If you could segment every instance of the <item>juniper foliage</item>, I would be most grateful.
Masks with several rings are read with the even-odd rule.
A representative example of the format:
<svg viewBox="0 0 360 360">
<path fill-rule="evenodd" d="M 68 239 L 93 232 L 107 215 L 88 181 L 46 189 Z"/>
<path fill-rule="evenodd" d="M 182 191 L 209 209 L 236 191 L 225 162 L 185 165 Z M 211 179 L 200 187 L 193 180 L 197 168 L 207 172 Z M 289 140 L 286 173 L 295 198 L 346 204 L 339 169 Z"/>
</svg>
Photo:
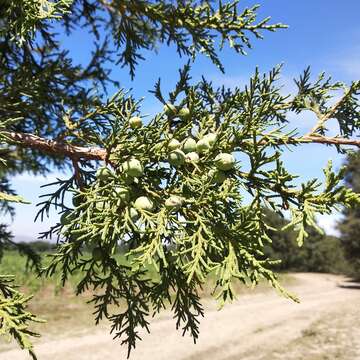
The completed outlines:
<svg viewBox="0 0 360 360">
<path fill-rule="evenodd" d="M 234 280 L 253 286 L 263 278 L 284 295 L 297 300 L 280 286 L 270 266 L 277 260 L 264 258 L 264 246 L 272 242 L 268 233 L 274 230 L 267 222 L 264 208 L 291 213 L 291 221 L 287 226 L 295 229 L 299 246 L 307 238 L 309 227 L 317 228 L 315 214 L 327 214 L 341 206 L 349 207 L 360 203 L 360 195 L 340 183 L 345 172 L 334 173 L 330 162 L 325 169 L 323 181 L 315 179 L 296 187 L 294 174 L 289 173 L 281 160 L 285 150 L 314 142 L 336 146 L 339 152 L 345 151 L 345 145 L 360 145 L 354 138 L 360 129 L 359 110 L 360 81 L 348 85 L 334 81 L 322 74 L 313 81 L 307 68 L 296 82 L 299 91 L 292 95 L 284 95 L 279 81 L 281 68 L 277 67 L 265 75 L 256 70 L 245 89 L 217 88 L 204 78 L 196 84 L 191 81 L 191 60 L 199 53 L 205 54 L 223 71 L 219 51 L 228 43 L 240 55 L 266 31 L 274 31 L 285 26 L 256 19 L 257 6 L 242 10 L 236 1 L 216 4 L 208 1 L 88 1 L 3 1 L 1 9 L 0 45 L 4 52 L 0 60 L 0 120 L 0 133 L 2 161 L 2 185 L 1 206 L 6 209 L 8 202 L 21 200 L 9 187 L 8 177 L 24 171 L 45 174 L 54 169 L 72 169 L 73 175 L 68 179 L 61 179 L 48 185 L 36 218 L 41 219 L 55 209 L 61 214 L 61 221 L 40 236 L 44 239 L 57 238 L 58 246 L 49 266 L 41 272 L 48 277 L 60 270 L 64 284 L 73 271 L 80 271 L 84 278 L 77 284 L 77 294 L 92 288 L 96 323 L 105 318 L 110 320 L 113 335 L 127 345 L 129 353 L 136 346 L 140 327 L 150 331 L 150 318 L 171 304 L 177 328 L 197 339 L 199 321 L 204 311 L 197 291 L 212 273 L 217 277 L 214 295 L 221 307 L 236 297 L 233 286 Z M 141 103 L 123 89 L 110 97 L 106 93 L 109 84 L 120 85 L 111 79 L 111 64 L 127 66 L 132 78 L 145 50 L 155 50 L 158 43 L 175 44 L 179 55 L 189 57 L 190 61 L 180 72 L 176 87 L 167 95 L 163 93 L 160 79 L 152 92 L 164 109 L 150 119 L 144 119 Z M 81 26 L 93 33 L 95 50 L 88 65 L 77 64 L 61 45 L 55 31 L 55 24 L 70 35 Z M 288 125 L 289 114 L 312 111 L 319 119 L 310 133 L 300 135 Z M 15 335 L 22 329 L 26 335 L 33 335 L 27 327 L 34 317 L 26 313 L 12 328 L 0 326 L 1 330 L 12 335 L 33 354 L 28 338 Z M 20 317 L 25 308 L 13 304 L 26 302 L 3 277 L 2 283 L 7 289 L 2 298 L 11 302 Z M 327 137 L 326 125 L 330 118 L 339 122 L 339 136 Z M 126 262 L 117 260 L 119 245 L 126 250 Z M 344 95 L 335 104 L 331 102 L 340 90 Z M 2 315 L 9 324 L 9 313 Z M 93 90 L 101 86 L 102 94 Z M 92 248 L 91 255 L 83 251 Z"/>
<path fill-rule="evenodd" d="M 36 358 L 30 338 L 40 336 L 35 332 L 31 331 L 28 327 L 28 324 L 32 322 L 43 322 L 33 314 L 26 310 L 27 304 L 31 298 L 31 296 L 26 296 L 16 290 L 16 288 L 13 283 L 14 279 L 10 276 L 0 275 L 0 335 L 2 336 L 14 338 L 19 344 L 23 348 L 28 350 L 30 356 L 34 359 Z"/>
</svg>

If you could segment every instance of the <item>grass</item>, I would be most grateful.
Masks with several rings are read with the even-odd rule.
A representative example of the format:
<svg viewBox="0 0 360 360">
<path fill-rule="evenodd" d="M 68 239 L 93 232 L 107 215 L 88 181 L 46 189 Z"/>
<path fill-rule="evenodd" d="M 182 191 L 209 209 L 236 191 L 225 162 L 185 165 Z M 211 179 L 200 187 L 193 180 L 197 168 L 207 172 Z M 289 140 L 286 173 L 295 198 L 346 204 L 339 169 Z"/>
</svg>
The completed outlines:
<svg viewBox="0 0 360 360">
<path fill-rule="evenodd" d="M 26 258 L 15 251 L 10 251 L 5 254 L 0 263 L 0 274 L 10 274 L 15 276 L 17 284 L 21 285 L 21 290 L 27 293 L 40 294 L 44 293 L 54 295 L 55 297 L 60 295 L 68 297 L 71 292 L 75 289 L 76 285 L 82 278 L 82 274 L 78 271 L 74 272 L 69 278 L 67 285 L 63 288 L 61 281 L 60 274 L 56 274 L 50 278 L 39 277 L 30 269 L 26 265 Z M 199 290 L 202 297 L 211 297 L 212 291 L 215 285 L 216 280 L 214 275 L 210 274 L 207 282 L 203 289 Z M 255 291 L 238 282 L 234 284 L 234 289 L 239 293 L 247 293 Z M 293 278 L 285 273 L 280 275 L 280 282 L 286 285 L 291 284 Z M 256 287 L 257 291 L 263 291 L 269 287 L 267 283 L 263 281 Z M 154 269 L 149 268 L 149 275 L 153 280 L 157 280 L 158 275 Z M 118 254 L 117 261 L 121 264 L 126 264 L 127 262 L 124 256 Z M 45 266 L 48 262 L 49 258 L 44 253 L 43 260 Z"/>
<path fill-rule="evenodd" d="M 27 267 L 26 262 L 26 258 L 20 255 L 15 251 L 9 251 L 5 253 L 5 254 L 0 263 L 0 274 L 11 275 L 15 275 L 16 283 L 20 285 L 21 283 L 21 288 L 24 292 L 35 293 L 39 292 L 45 288 L 52 288 L 55 294 L 62 289 L 60 275 L 56 275 L 51 278 L 38 277 L 31 269 Z M 69 282 L 73 287 L 77 281 L 80 280 L 80 273 L 75 273 L 69 280 Z M 46 256 L 44 256 L 45 263 L 47 262 Z"/>
<path fill-rule="evenodd" d="M 76 273 L 70 277 L 68 283 L 62 287 L 60 275 L 56 274 L 50 278 L 39 277 L 30 269 L 26 265 L 26 258 L 14 251 L 10 251 L 5 253 L 0 264 L 0 274 L 15 275 L 16 284 L 21 285 L 19 289 L 27 295 L 33 294 L 34 295 L 29 304 L 29 310 L 35 314 L 40 318 L 46 320 L 46 323 L 36 324 L 32 325 L 32 330 L 39 332 L 44 336 L 51 336 L 56 334 L 69 333 L 69 329 L 76 331 L 94 324 L 93 311 L 92 307 L 85 302 L 90 299 L 90 294 L 86 294 L 79 296 L 74 295 L 75 284 L 81 279 L 81 273 Z M 3 340 L 0 336 L 0 342 L 2 350 L 5 349 Z"/>
</svg>

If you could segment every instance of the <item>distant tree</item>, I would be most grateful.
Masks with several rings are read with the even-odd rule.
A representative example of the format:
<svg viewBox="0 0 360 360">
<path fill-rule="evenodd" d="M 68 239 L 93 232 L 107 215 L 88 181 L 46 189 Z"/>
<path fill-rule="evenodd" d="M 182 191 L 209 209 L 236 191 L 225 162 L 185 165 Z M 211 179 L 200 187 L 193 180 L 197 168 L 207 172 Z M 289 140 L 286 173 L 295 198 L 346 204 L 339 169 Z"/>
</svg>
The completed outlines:
<svg viewBox="0 0 360 360">
<path fill-rule="evenodd" d="M 345 145 L 360 147 L 360 141 L 356 136 L 360 128 L 359 106 L 360 80 L 347 84 L 333 81 L 323 74 L 312 80 L 309 67 L 295 82 L 298 89 L 292 94 L 284 95 L 279 82 L 281 66 L 263 75 L 257 68 L 246 87 L 233 89 L 217 88 L 204 77 L 197 83 L 191 82 L 191 61 L 199 54 L 205 54 L 222 72 L 221 51 L 227 45 L 241 55 L 266 33 L 285 28 L 283 24 L 271 24 L 269 18 L 257 20 L 258 6 L 242 9 L 238 1 L 102 0 L 1 0 L 0 5 L 0 98 L 1 210 L 10 211 L 9 202 L 24 202 L 10 187 L 12 175 L 25 171 L 44 174 L 69 169 L 72 175 L 48 185 L 47 196 L 42 198 L 37 219 L 42 219 L 56 210 L 62 217 L 41 237 L 58 239 L 58 246 L 43 274 L 49 276 L 59 271 L 64 281 L 76 270 L 82 277 L 76 288 L 77 294 L 96 288 L 92 299 L 96 323 L 105 318 L 110 321 L 112 334 L 128 346 L 129 354 L 139 338 L 139 327 L 149 330 L 151 315 L 161 311 L 171 300 L 176 326 L 197 340 L 199 319 L 204 313 L 198 290 L 210 274 L 216 274 L 215 296 L 221 306 L 235 297 L 233 281 L 256 284 L 262 277 L 286 296 L 286 292 L 279 284 L 270 259 L 263 259 L 264 246 L 270 239 L 264 209 L 289 210 L 291 218 L 289 225 L 295 229 L 297 242 L 301 245 L 309 235 L 308 227 L 316 227 L 314 215 L 328 213 L 341 205 L 347 207 L 360 203 L 360 195 L 341 185 L 342 173 L 335 173 L 329 163 L 324 172 L 324 187 L 318 178 L 295 187 L 296 175 L 288 172 L 281 157 L 289 147 L 300 150 L 310 142 L 331 146 L 342 152 Z M 137 64 L 161 44 L 174 45 L 179 55 L 188 59 L 173 90 L 165 95 L 160 79 L 152 92 L 163 110 L 146 120 L 141 104 L 113 78 L 111 67 L 126 66 L 134 78 Z M 12 336 L 35 357 L 29 338 L 33 334 L 28 327 L 35 318 L 25 310 L 27 298 L 17 292 L 8 276 L 0 278 L 0 333 Z M 89 53 L 81 56 L 90 60 L 81 64 L 66 48 L 62 36 L 72 37 L 78 30 L 88 31 Z M 313 128 L 306 133 L 285 127 L 291 115 L 310 112 L 317 116 Z M 128 263 L 119 263 L 115 255 L 120 243 L 126 243 Z M 338 122 L 340 131 L 336 136 L 329 136 L 326 126 L 330 118 Z M 249 167 L 236 159 L 239 153 L 248 159 Z M 107 90 L 114 87 L 117 93 L 109 97 Z M 156 281 L 151 277 L 150 268 L 157 273 Z M 90 257 L 83 248 L 93 249 Z M 250 201 L 244 202 L 244 191 Z"/>
<path fill-rule="evenodd" d="M 50 252 L 56 249 L 56 244 L 55 244 L 48 241 L 35 240 L 37 241 L 32 241 L 28 243 L 20 242 L 19 244 L 24 246 L 28 246 L 32 248 L 35 251 L 40 253 L 49 252 Z"/>
<path fill-rule="evenodd" d="M 360 278 L 360 206 L 350 209 L 345 209 L 343 212 L 344 218 L 339 225 L 339 229 L 341 233 L 341 239 L 347 259 L 352 263 L 353 273 L 356 276 Z M 345 165 L 346 167 L 345 184 L 355 192 L 360 193 L 360 152 L 355 152 L 348 155 Z"/>
<path fill-rule="evenodd" d="M 321 272 L 339 273 L 344 272 L 349 268 L 344 258 L 344 253 L 339 238 L 320 233 L 312 228 L 307 228 L 308 235 L 308 239 L 300 248 L 296 240 L 297 232 L 290 228 L 286 228 L 290 222 L 273 211 L 266 210 L 268 223 L 274 230 L 269 229 L 269 236 L 272 242 L 265 246 L 264 253 L 268 258 L 281 260 L 278 264 L 274 264 L 275 270 L 288 271 Z"/>
</svg>

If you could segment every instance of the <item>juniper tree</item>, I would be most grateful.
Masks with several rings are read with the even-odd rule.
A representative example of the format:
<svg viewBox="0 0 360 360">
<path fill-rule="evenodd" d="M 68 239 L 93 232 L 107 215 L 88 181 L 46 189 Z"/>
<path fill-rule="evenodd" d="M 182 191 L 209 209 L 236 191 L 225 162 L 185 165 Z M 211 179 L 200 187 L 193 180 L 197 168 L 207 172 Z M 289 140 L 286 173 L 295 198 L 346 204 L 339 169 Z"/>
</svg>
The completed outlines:
<svg viewBox="0 0 360 360">
<path fill-rule="evenodd" d="M 150 318 L 170 304 L 177 328 L 197 339 L 199 321 L 204 312 L 198 292 L 210 273 L 216 276 L 214 296 L 222 306 L 236 297 L 232 285 L 236 280 L 252 286 L 262 278 L 286 296 L 291 297 L 280 285 L 270 266 L 276 259 L 263 258 L 264 245 L 271 242 L 264 207 L 278 212 L 288 211 L 300 245 L 308 235 L 306 230 L 310 225 L 316 228 L 315 215 L 329 213 L 340 206 L 348 207 L 360 202 L 358 194 L 340 184 L 344 172 L 335 173 L 330 164 L 325 168 L 323 181 L 316 179 L 295 187 L 295 175 L 288 172 L 282 161 L 282 155 L 289 147 L 299 151 L 310 142 L 336 147 L 339 152 L 345 151 L 344 146 L 360 146 L 356 136 L 360 126 L 358 97 L 360 81 L 348 85 L 334 81 L 322 74 L 313 81 L 308 68 L 296 81 L 297 93 L 285 95 L 280 91 L 280 66 L 263 75 L 257 69 L 246 87 L 233 89 L 217 88 L 205 78 L 195 84 L 191 79 L 191 62 L 199 54 L 206 54 L 222 72 L 221 49 L 228 45 L 241 55 L 266 33 L 285 28 L 283 24 L 271 24 L 269 18 L 257 20 L 257 6 L 242 10 L 237 1 L 215 4 L 209 1 L 167 1 L 113 0 L 1 1 L 0 126 L 2 164 L 2 210 L 9 211 L 8 201 L 24 201 L 9 189 L 11 176 L 24 170 L 46 175 L 53 170 L 70 170 L 73 175 L 48 185 L 48 194 L 42 200 L 37 218 L 42 219 L 54 208 L 62 218 L 40 237 L 58 239 L 58 247 L 42 274 L 49 277 L 59 270 L 64 284 L 73 271 L 81 271 L 82 279 L 76 286 L 77 295 L 92 288 L 96 324 L 104 318 L 110 320 L 112 334 L 131 349 L 135 347 L 140 327 L 150 331 Z M 136 75 L 136 66 L 143 58 L 144 50 L 155 50 L 159 43 L 174 44 L 179 56 L 189 57 L 189 63 L 180 71 L 177 85 L 168 95 L 163 92 L 160 80 L 156 83 L 152 94 L 163 108 L 154 117 L 145 119 L 141 103 L 112 79 L 110 68 L 115 65 L 128 67 L 131 78 Z M 27 298 L 17 292 L 7 278 L 1 277 L 1 332 L 10 334 L 35 357 L 28 337 L 34 334 L 28 328 L 36 317 L 26 311 Z M 95 48 L 88 65 L 78 64 L 62 46 L 57 34 L 60 29 L 69 36 L 80 27 L 87 29 L 93 37 Z M 300 134 L 286 126 L 291 113 L 300 113 L 312 111 L 318 119 L 310 133 Z M 326 122 L 335 118 L 339 124 L 339 135 L 327 137 Z M 120 89 L 110 97 L 105 93 L 110 83 Z M 125 259 L 120 261 L 116 254 L 120 246 L 126 250 Z M 343 95 L 334 105 L 331 101 L 340 91 Z M 252 201 L 243 199 L 246 192 Z M 93 249 L 90 256 L 85 249 Z"/>
<path fill-rule="evenodd" d="M 320 233 L 311 227 L 306 228 L 308 235 L 308 240 L 304 243 L 302 247 L 298 246 L 296 240 L 296 230 L 291 228 L 281 231 L 278 230 L 287 226 L 288 220 L 284 217 L 270 210 L 265 210 L 267 215 L 266 221 L 275 231 L 269 229 L 268 234 L 272 241 L 270 244 L 265 245 L 264 252 L 265 256 L 281 260 L 281 262 L 274 264 L 273 268 L 277 270 L 286 271 L 316 272 L 339 273 L 347 272 L 350 266 L 344 257 L 344 253 L 341 241 L 338 237 Z"/>
<path fill-rule="evenodd" d="M 344 217 L 339 225 L 339 229 L 341 233 L 341 241 L 344 248 L 347 259 L 352 263 L 352 275 L 355 275 L 358 279 L 360 276 L 360 243 L 359 239 L 360 233 L 360 207 L 358 206 L 351 209 L 344 209 L 343 213 Z M 346 169 L 345 182 L 354 192 L 359 192 L 360 188 L 360 159 L 359 152 L 349 153 L 345 163 Z"/>
</svg>

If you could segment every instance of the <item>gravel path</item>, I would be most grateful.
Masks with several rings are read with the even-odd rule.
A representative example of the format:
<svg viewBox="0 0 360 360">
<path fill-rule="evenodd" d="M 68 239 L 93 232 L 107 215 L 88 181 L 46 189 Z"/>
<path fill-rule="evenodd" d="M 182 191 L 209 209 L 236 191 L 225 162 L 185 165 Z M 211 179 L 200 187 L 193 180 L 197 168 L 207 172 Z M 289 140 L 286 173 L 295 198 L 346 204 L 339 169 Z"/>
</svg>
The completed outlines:
<svg viewBox="0 0 360 360">
<path fill-rule="evenodd" d="M 208 310 L 201 324 L 199 342 L 195 346 L 189 337 L 182 337 L 175 329 L 174 320 L 165 317 L 152 323 L 150 335 L 144 335 L 143 340 L 132 354 L 131 360 L 234 360 L 253 360 L 274 358 L 272 354 L 285 354 L 290 345 L 308 334 L 313 324 L 351 313 L 351 317 L 360 319 L 360 289 L 339 286 L 344 281 L 343 277 L 324 274 L 293 274 L 298 280 L 290 290 L 298 295 L 302 303 L 298 304 L 283 298 L 272 292 L 243 296 L 236 303 L 226 306 L 222 311 Z M 126 351 L 102 328 L 94 329 L 77 336 L 68 337 L 63 336 L 58 340 L 42 339 L 36 346 L 36 352 L 39 360 L 113 360 L 126 359 Z M 16 349 L 0 353 L 0 360 L 29 360 L 28 355 Z M 360 359 L 360 339 L 358 335 L 355 339 L 359 343 L 350 345 L 355 349 L 351 356 L 353 360 Z M 316 357 L 316 359 L 329 359 L 326 357 Z M 357 324 L 360 332 L 360 320 Z M 353 326 L 350 321 L 349 328 Z"/>
</svg>

